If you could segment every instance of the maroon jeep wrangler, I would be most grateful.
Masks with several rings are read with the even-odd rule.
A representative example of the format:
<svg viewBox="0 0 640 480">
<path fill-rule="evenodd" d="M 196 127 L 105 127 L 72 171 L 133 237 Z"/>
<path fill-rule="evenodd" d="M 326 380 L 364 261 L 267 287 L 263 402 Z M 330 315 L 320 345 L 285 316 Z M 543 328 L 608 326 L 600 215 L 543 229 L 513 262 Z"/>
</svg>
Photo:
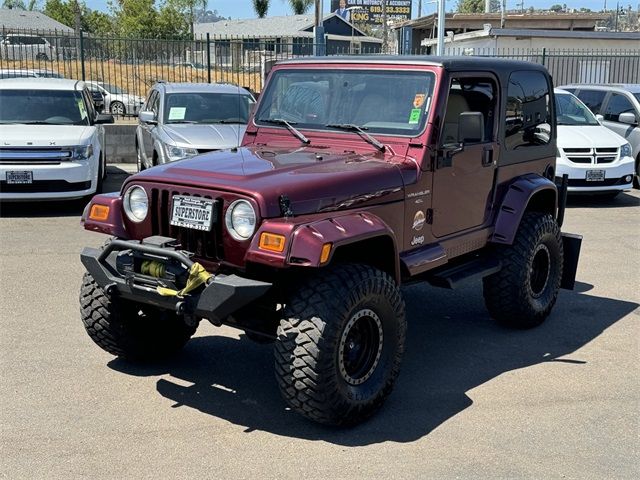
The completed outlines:
<svg viewBox="0 0 640 480">
<path fill-rule="evenodd" d="M 338 58 L 292 60 L 274 66 L 239 149 L 207 153 L 142 172 L 127 179 L 120 193 L 95 196 L 84 213 L 84 228 L 115 237 L 102 248 L 84 248 L 81 258 L 86 270 L 80 295 L 81 316 L 90 338 L 107 352 L 132 360 L 148 360 L 176 352 L 192 337 L 201 319 L 242 329 L 250 339 L 262 342 L 275 341 L 275 372 L 282 394 L 290 407 L 310 419 L 327 424 L 354 424 L 372 415 L 390 394 L 399 371 L 406 333 L 405 310 L 400 285 L 420 281 L 447 288 L 482 279 L 485 302 L 491 316 L 506 327 L 531 328 L 545 321 L 556 301 L 559 288 L 573 288 L 582 238 L 560 232 L 567 186 L 555 186 L 556 130 L 552 81 L 544 67 L 524 62 L 471 58 L 400 57 Z"/>
</svg>

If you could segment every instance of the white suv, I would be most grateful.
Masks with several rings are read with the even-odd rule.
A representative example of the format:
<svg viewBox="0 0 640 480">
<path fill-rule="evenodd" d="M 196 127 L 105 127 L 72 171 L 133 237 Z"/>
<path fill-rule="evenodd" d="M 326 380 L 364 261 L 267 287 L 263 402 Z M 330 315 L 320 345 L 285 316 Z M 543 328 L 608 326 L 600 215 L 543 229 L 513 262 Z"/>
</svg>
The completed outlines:
<svg viewBox="0 0 640 480">
<path fill-rule="evenodd" d="M 555 94 L 557 125 L 557 178 L 567 173 L 569 177 L 568 192 L 603 193 L 611 197 L 615 196 L 624 190 L 632 188 L 634 169 L 634 161 L 630 144 L 621 136 L 604 127 L 587 107 L 571 93 L 557 88 Z"/>
<path fill-rule="evenodd" d="M 104 128 L 101 123 L 113 123 L 113 116 L 96 114 L 90 95 L 83 82 L 73 80 L 32 78 L 0 79 L 0 172 L 0 200 L 38 200 L 79 198 L 91 195 L 100 190 L 106 171 L 104 148 Z"/>
<path fill-rule="evenodd" d="M 56 48 L 49 43 L 45 38 L 35 35 L 17 34 L 7 34 L 0 42 L 0 57 L 11 60 L 53 60 L 57 59 L 57 53 Z"/>
</svg>

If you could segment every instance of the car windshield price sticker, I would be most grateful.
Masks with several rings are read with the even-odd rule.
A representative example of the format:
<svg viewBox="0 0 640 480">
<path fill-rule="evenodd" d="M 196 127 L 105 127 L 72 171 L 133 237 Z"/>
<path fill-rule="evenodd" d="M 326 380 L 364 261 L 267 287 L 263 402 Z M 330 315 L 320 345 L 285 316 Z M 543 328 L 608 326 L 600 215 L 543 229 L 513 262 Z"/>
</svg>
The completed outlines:
<svg viewBox="0 0 640 480">
<path fill-rule="evenodd" d="M 7 184 L 33 184 L 33 173 L 30 171 L 6 171 L 6 180 Z"/>
<path fill-rule="evenodd" d="M 410 115 L 408 124 L 418 124 L 420 120 L 421 113 L 421 109 L 417 108 L 413 109 L 412 108 Z"/>
<path fill-rule="evenodd" d="M 169 113 L 168 120 L 184 120 L 186 112 L 186 107 L 171 107 L 169 111 Z"/>
<path fill-rule="evenodd" d="M 213 211 L 214 201 L 201 198 L 185 196 L 173 196 L 173 203 L 172 215 L 170 223 L 174 226 L 183 227 L 204 231 L 210 231 L 213 220 Z"/>
</svg>

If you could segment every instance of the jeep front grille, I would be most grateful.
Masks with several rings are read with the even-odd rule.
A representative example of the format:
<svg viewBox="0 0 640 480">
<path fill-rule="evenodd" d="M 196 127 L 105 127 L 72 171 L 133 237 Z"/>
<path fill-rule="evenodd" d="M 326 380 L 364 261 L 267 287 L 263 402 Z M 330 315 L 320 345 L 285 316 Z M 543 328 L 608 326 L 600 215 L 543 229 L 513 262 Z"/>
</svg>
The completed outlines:
<svg viewBox="0 0 640 480">
<path fill-rule="evenodd" d="M 192 192 L 152 188 L 150 209 L 151 215 L 151 225 L 153 235 L 160 235 L 177 239 L 181 249 L 194 253 L 196 257 L 218 262 L 223 259 L 221 218 L 222 204 L 222 199 L 217 199 L 210 195 L 203 195 Z M 174 195 L 184 195 L 204 198 L 214 200 L 214 217 L 211 231 L 205 232 L 187 228 L 170 225 L 172 199 Z"/>
<path fill-rule="evenodd" d="M 46 147 L 31 147 L 27 148 L 21 147 L 0 147 L 0 164 L 7 165 L 42 164 L 59 164 L 64 161 L 71 161 L 71 151 L 67 149 Z"/>
<path fill-rule="evenodd" d="M 615 162 L 618 158 L 618 147 L 603 147 L 594 149 L 590 148 L 564 148 L 563 150 L 569 161 L 576 164 L 606 164 Z"/>
</svg>

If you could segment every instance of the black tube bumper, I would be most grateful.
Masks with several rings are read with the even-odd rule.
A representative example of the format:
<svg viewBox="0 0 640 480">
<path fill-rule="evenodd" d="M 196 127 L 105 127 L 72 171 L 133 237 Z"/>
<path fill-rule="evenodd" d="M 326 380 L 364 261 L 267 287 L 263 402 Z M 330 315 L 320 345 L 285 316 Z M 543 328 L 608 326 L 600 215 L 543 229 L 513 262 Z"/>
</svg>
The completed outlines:
<svg viewBox="0 0 640 480">
<path fill-rule="evenodd" d="M 187 271 L 194 263 L 185 253 L 169 246 L 159 246 L 149 243 L 134 241 L 114 240 L 102 249 L 87 247 L 81 252 L 81 262 L 96 282 L 108 296 L 116 295 L 134 301 L 155 306 L 200 318 L 205 318 L 216 324 L 222 323 L 229 315 L 265 294 L 272 284 L 232 275 L 216 275 L 203 287 L 183 297 L 163 296 L 156 291 L 157 286 L 168 286 L 163 280 L 136 273 L 121 274 L 116 268 L 116 257 L 119 252 L 131 251 L 155 261 L 179 262 Z"/>
</svg>

